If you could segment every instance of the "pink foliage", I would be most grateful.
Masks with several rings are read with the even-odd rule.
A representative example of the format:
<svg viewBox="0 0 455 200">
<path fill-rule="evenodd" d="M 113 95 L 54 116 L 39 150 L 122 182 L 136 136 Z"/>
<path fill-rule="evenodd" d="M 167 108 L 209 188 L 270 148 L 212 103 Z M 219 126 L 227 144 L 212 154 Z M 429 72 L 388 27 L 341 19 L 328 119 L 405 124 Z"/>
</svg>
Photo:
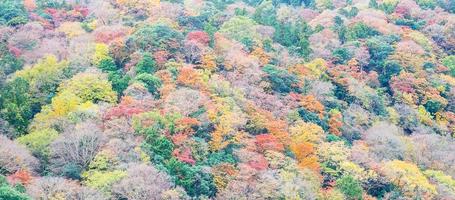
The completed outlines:
<svg viewBox="0 0 455 200">
<path fill-rule="evenodd" d="M 189 164 L 194 165 L 196 161 L 194 160 L 192 156 L 191 149 L 189 148 L 184 148 L 183 150 L 177 149 L 174 150 L 173 153 L 174 156 L 181 161 Z"/>
<path fill-rule="evenodd" d="M 401 74 L 398 76 L 392 77 L 390 85 L 393 91 L 395 92 L 400 91 L 398 92 L 409 93 L 414 93 L 415 91 L 414 87 L 416 80 L 416 79 L 413 75 L 408 73 L 403 73 L 405 74 Z"/>
<path fill-rule="evenodd" d="M 118 27 L 103 27 L 96 29 L 95 33 L 95 41 L 98 42 L 106 43 L 107 44 L 114 40 L 121 38 L 122 38 L 127 34 L 127 30 L 124 28 L 120 26 Z"/>
<path fill-rule="evenodd" d="M 184 143 L 188 138 L 188 135 L 183 133 L 179 133 L 175 134 L 171 136 L 172 142 L 176 145 L 180 145 Z"/>
<path fill-rule="evenodd" d="M 32 179 L 32 176 L 30 172 L 26 170 L 20 170 L 18 171 L 17 171 L 13 174 L 12 174 L 7 177 L 7 182 L 8 180 L 9 184 L 14 185 L 18 184 L 18 183 L 26 185 L 29 184 Z"/>
<path fill-rule="evenodd" d="M 154 52 L 153 56 L 155 60 L 158 65 L 163 66 L 167 61 L 170 55 L 169 54 L 167 51 L 158 51 Z"/>
<path fill-rule="evenodd" d="M 258 170 L 264 170 L 268 168 L 268 162 L 262 154 L 258 154 L 258 156 L 256 158 L 249 161 L 248 164 L 251 168 Z"/>
<path fill-rule="evenodd" d="M 10 45 L 8 45 L 8 46 L 10 53 L 12 53 L 15 57 L 19 57 L 22 53 L 22 51 L 18 48 L 14 46 Z"/>
<path fill-rule="evenodd" d="M 136 114 L 138 114 L 148 110 L 149 109 L 147 105 L 149 105 L 149 103 L 133 99 L 132 97 L 126 97 L 122 98 L 122 101 L 117 106 L 112 108 L 105 113 L 104 118 L 106 120 L 123 117 L 129 118 Z"/>
<path fill-rule="evenodd" d="M 209 44 L 210 39 L 209 35 L 205 32 L 201 31 L 194 31 L 187 34 L 186 40 L 191 41 L 195 41 L 202 44 L 207 45 Z"/>
<path fill-rule="evenodd" d="M 270 134 L 262 134 L 256 136 L 256 143 L 259 148 L 263 151 L 268 150 L 278 151 L 282 151 L 284 150 L 284 146 L 279 141 L 276 137 Z"/>
</svg>

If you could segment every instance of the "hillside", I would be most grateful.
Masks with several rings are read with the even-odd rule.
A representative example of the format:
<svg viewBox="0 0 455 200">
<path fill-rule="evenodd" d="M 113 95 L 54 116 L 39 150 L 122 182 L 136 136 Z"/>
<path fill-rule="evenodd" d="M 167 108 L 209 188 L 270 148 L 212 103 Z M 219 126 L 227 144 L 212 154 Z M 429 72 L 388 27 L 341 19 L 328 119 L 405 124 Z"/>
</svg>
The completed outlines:
<svg viewBox="0 0 455 200">
<path fill-rule="evenodd" d="M 274 200 L 308 200 L 432 199 L 455 200 L 455 0 L 447 0 L 161 0 L 0 0 L 0 200 L 42 199 L 47 200 L 151 200 L 155 199 Z"/>
</svg>

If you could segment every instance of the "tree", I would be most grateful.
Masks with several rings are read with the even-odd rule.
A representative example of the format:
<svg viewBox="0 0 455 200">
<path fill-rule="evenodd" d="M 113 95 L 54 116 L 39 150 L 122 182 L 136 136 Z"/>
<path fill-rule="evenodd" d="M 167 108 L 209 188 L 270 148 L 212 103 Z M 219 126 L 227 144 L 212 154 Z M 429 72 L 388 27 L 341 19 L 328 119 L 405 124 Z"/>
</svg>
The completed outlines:
<svg viewBox="0 0 455 200">
<path fill-rule="evenodd" d="M 374 69 L 381 66 L 387 57 L 392 53 L 394 49 L 390 44 L 390 43 L 394 42 L 396 38 L 392 37 L 377 36 L 371 38 L 367 40 L 367 44 L 369 52 L 371 57 L 370 58 L 371 60 L 370 65 L 371 69 Z"/>
<path fill-rule="evenodd" d="M 49 146 L 58 136 L 58 132 L 52 129 L 43 129 L 45 130 L 40 130 L 32 132 L 26 135 L 17 138 L 18 143 L 25 145 L 33 154 L 35 156 L 41 160 L 42 161 L 46 162 L 48 158 L 50 151 Z"/>
<path fill-rule="evenodd" d="M 164 172 L 159 171 L 152 166 L 142 164 L 138 165 L 135 165 L 129 168 L 127 172 L 127 176 L 117 183 L 113 185 L 113 195 L 117 198 L 121 198 L 143 200 L 147 200 L 162 199 L 166 192 L 167 192 L 173 188 L 173 185 L 171 181 L 169 176 Z"/>
<path fill-rule="evenodd" d="M 427 169 L 441 170 L 450 175 L 453 176 L 455 175 L 455 169 L 452 167 L 455 163 L 455 157 L 453 154 L 449 153 L 455 149 L 455 141 L 449 136 L 443 136 L 435 134 L 413 134 L 410 139 L 414 142 L 413 151 L 409 152 L 406 157 L 411 160 L 419 166 L 423 166 Z"/>
<path fill-rule="evenodd" d="M 66 91 L 73 94 L 82 99 L 83 102 L 90 101 L 94 103 L 102 102 L 113 103 L 117 101 L 117 97 L 116 93 L 112 90 L 112 86 L 101 74 L 93 73 L 82 73 L 75 75 L 71 80 L 67 81 L 60 85 L 58 89 L 59 93 L 63 93 Z"/>
<path fill-rule="evenodd" d="M 293 52 L 298 53 L 296 54 L 302 56 L 307 59 L 312 50 L 311 51 L 310 45 L 309 38 L 313 31 L 311 27 L 305 21 L 299 21 L 295 23 L 280 23 L 274 26 L 276 31 L 275 32 L 273 39 L 282 45 L 287 47 Z"/>
<path fill-rule="evenodd" d="M 143 83 L 150 93 L 156 96 L 157 98 L 159 95 L 159 89 L 162 85 L 162 83 L 160 79 L 154 75 L 149 74 L 145 73 L 143 73 L 136 76 L 135 79 L 140 82 Z"/>
<path fill-rule="evenodd" d="M 416 165 L 405 161 L 393 160 L 385 163 L 382 167 L 383 173 L 388 179 L 399 187 L 406 197 L 410 197 L 431 198 L 437 193 L 434 185 L 432 185 Z"/>
<path fill-rule="evenodd" d="M 449 74 L 454 77 L 455 77 L 455 56 L 453 55 L 445 57 L 442 61 L 442 64 L 449 68 Z"/>
<path fill-rule="evenodd" d="M 212 175 L 203 171 L 203 169 L 199 166 L 191 166 L 182 162 L 176 160 L 176 159 L 172 158 L 167 162 L 165 166 L 167 169 L 170 175 L 176 177 L 180 177 L 176 180 L 176 184 L 183 187 L 187 192 L 189 196 L 196 197 L 202 196 L 204 195 L 208 197 L 212 197 L 216 191 Z"/>
<path fill-rule="evenodd" d="M 0 24 L 14 26 L 23 24 L 27 23 L 28 19 L 27 11 L 26 11 L 22 1 L 7 0 L 0 2 L 0 11 L 1 9 L 0 16 Z"/>
<path fill-rule="evenodd" d="M 85 33 L 85 31 L 82 27 L 82 24 L 78 22 L 63 22 L 57 29 L 57 31 L 65 33 L 67 37 L 71 39 L 71 38 L 79 36 Z"/>
<path fill-rule="evenodd" d="M 343 117 L 340 111 L 336 109 L 332 109 L 331 111 L 330 109 L 330 117 L 328 122 L 329 128 L 330 133 L 331 133 L 337 136 L 341 136 L 341 130 L 340 130 L 343 124 L 343 120 L 342 117 Z"/>
<path fill-rule="evenodd" d="M 84 172 L 82 175 L 83 181 L 84 184 L 91 188 L 98 190 L 102 192 L 107 196 L 111 196 L 113 183 L 114 184 L 119 181 L 126 176 L 125 172 L 121 170 L 102 170 L 94 168 Z"/>
<path fill-rule="evenodd" d="M 244 16 L 235 16 L 228 21 L 223 24 L 220 29 L 219 32 L 223 34 L 227 37 L 231 39 L 234 39 L 240 42 L 247 40 L 250 40 L 255 42 L 259 42 L 261 39 L 259 35 L 255 30 L 256 22 L 249 18 Z"/>
<path fill-rule="evenodd" d="M 305 95 L 307 96 L 303 96 L 301 100 L 301 105 L 308 111 L 316 113 L 321 118 L 323 118 L 324 110 L 324 105 L 319 102 L 314 96 L 310 95 Z"/>
<path fill-rule="evenodd" d="M 0 93 L 0 113 L 2 118 L 9 122 L 16 130 L 19 134 L 23 134 L 27 129 L 30 120 L 33 116 L 33 105 L 31 97 L 29 93 L 29 83 L 25 79 L 21 78 L 16 78 L 5 86 Z"/>
<path fill-rule="evenodd" d="M 8 184 L 7 180 L 4 176 L 0 175 L 0 199 L 11 200 L 28 200 L 31 198 L 25 194 L 21 191 L 16 188 L 15 188 Z"/>
<path fill-rule="evenodd" d="M 183 42 L 183 37 L 181 33 L 164 24 L 156 24 L 152 25 L 147 25 L 140 28 L 133 34 L 131 36 L 129 39 L 135 46 L 143 51 L 153 51 L 164 50 L 169 52 L 174 53 L 179 50 L 182 40 Z"/>
<path fill-rule="evenodd" d="M 188 88 L 180 88 L 176 90 L 169 94 L 165 101 L 164 107 L 168 110 L 172 112 L 178 112 L 184 116 L 188 116 L 196 114 L 202 110 L 205 104 L 209 102 L 209 98 L 204 94 L 200 91 Z M 193 102 L 190 104 L 186 103 L 188 102 Z"/>
<path fill-rule="evenodd" d="M 285 149 L 284 148 L 283 144 L 280 143 L 277 138 L 272 135 L 268 134 L 262 134 L 260 135 L 256 135 L 256 143 L 258 146 L 259 150 L 263 151 L 272 150 L 281 152 Z"/>
<path fill-rule="evenodd" d="M 194 40 L 186 40 L 184 43 L 184 47 L 185 57 L 187 62 L 193 64 L 200 64 L 202 59 L 202 56 L 204 52 L 204 48 L 201 43 L 198 42 Z"/>
<path fill-rule="evenodd" d="M 295 155 L 296 159 L 299 163 L 299 167 L 303 168 L 307 168 L 315 171 L 319 171 L 319 164 L 316 155 L 316 146 L 322 139 L 323 131 L 320 127 L 315 124 L 310 123 L 306 123 L 302 121 L 298 121 L 295 126 L 294 126 L 289 129 L 291 135 L 292 141 L 291 139 L 290 149 L 293 153 Z"/>
<path fill-rule="evenodd" d="M 147 54 L 144 54 L 141 60 L 137 63 L 135 67 L 136 73 L 137 74 L 147 73 L 151 73 L 152 74 L 156 72 L 158 67 L 154 59 L 150 54 L 146 53 Z"/>
<path fill-rule="evenodd" d="M 100 149 L 102 144 L 104 143 L 104 137 L 100 129 L 95 124 L 87 123 L 80 124 L 73 130 L 66 130 L 66 132 L 60 135 L 56 140 L 51 143 L 50 148 L 50 160 L 52 171 L 57 174 L 64 175 L 70 167 L 75 167 L 81 171 L 85 169 L 93 159 Z"/>
<path fill-rule="evenodd" d="M 9 48 L 6 41 L 5 42 L 1 42 L 0 46 L 0 50 L 1 54 L 0 55 L 0 60 L 2 61 L 0 64 L 0 77 L 1 77 L 7 76 L 13 73 L 18 70 L 22 69 L 24 61 L 21 59 L 16 57 L 19 56 L 19 52 L 14 53 L 14 51 L 11 51 L 11 45 Z M 5 78 L 5 80 L 0 81 L 0 86 L 2 86 L 4 81 L 6 80 L 6 77 Z"/>
<path fill-rule="evenodd" d="M 16 72 L 16 77 L 21 78 L 27 80 L 30 86 L 30 93 L 32 97 L 33 103 L 39 106 L 49 103 L 50 99 L 55 95 L 58 85 L 65 79 L 68 78 L 68 74 L 69 62 L 64 60 L 59 62 L 55 56 L 51 55 L 43 58 L 39 60 L 35 65 L 30 68 L 24 69 Z"/>
<path fill-rule="evenodd" d="M 277 92 L 284 93 L 295 92 L 299 92 L 300 90 L 298 83 L 299 85 L 299 83 L 297 79 L 294 75 L 290 74 L 286 71 L 279 69 L 276 67 L 272 65 L 267 65 L 262 68 L 262 70 L 268 74 L 267 78 L 271 83 L 272 89 Z"/>
<path fill-rule="evenodd" d="M 362 198 L 362 193 L 363 191 L 361 186 L 360 183 L 351 176 L 347 175 L 342 177 L 336 181 L 336 185 L 339 190 L 344 194 L 347 199 L 357 200 L 361 200 Z"/>
<path fill-rule="evenodd" d="M 4 136 L 0 134 L 0 174 L 7 174 L 14 173 L 20 170 L 27 170 L 33 172 L 38 169 L 39 163 L 37 159 L 31 155 L 29 151 L 23 146 L 15 142 L 10 140 Z"/>
<path fill-rule="evenodd" d="M 151 158 L 157 160 L 166 160 L 171 158 L 174 147 L 174 145 L 171 140 L 168 139 L 164 136 L 159 136 L 155 134 L 151 131 L 149 131 L 148 135 L 147 135 L 145 143 L 143 144 L 143 148 L 148 152 Z"/>
<path fill-rule="evenodd" d="M 105 56 L 107 57 L 102 58 L 102 60 L 98 62 L 98 67 L 103 70 L 103 72 L 107 73 L 109 81 L 112 83 L 113 90 L 115 90 L 119 95 L 127 88 L 130 78 L 129 76 L 125 74 L 121 68 L 115 64 L 114 60 L 109 56 Z"/>
<path fill-rule="evenodd" d="M 434 9 L 436 5 L 436 1 L 432 0 L 416 0 L 416 2 L 421 8 L 426 9 Z"/>
<path fill-rule="evenodd" d="M 185 85 L 192 87 L 200 87 L 202 84 L 202 73 L 192 67 L 183 67 L 179 70 L 179 74 L 177 78 L 177 83 Z"/>
<path fill-rule="evenodd" d="M 383 123 L 378 123 L 374 125 L 370 128 L 364 133 L 364 140 L 369 147 L 369 151 L 373 154 L 376 160 L 389 160 L 402 159 L 407 147 L 405 142 L 402 138 L 403 136 L 402 131 L 400 128 L 390 124 L 382 122 Z"/>
<path fill-rule="evenodd" d="M 193 32 L 189 32 L 186 37 L 186 40 L 190 41 L 194 41 L 204 45 L 208 45 L 210 41 L 210 37 L 206 32 L 200 31 L 191 31 Z"/>
<path fill-rule="evenodd" d="M 96 191 L 79 185 L 78 182 L 65 179 L 61 177 L 41 177 L 33 180 L 27 187 L 27 194 L 31 196 L 34 199 L 67 199 L 102 200 L 107 199 L 103 195 Z"/>
<path fill-rule="evenodd" d="M 350 40 L 355 40 L 367 38 L 373 36 L 379 35 L 379 32 L 376 30 L 361 22 L 357 23 L 356 23 L 348 27 L 346 34 L 347 39 Z"/>
<path fill-rule="evenodd" d="M 95 46 L 95 51 L 92 60 L 94 65 L 100 66 L 101 62 L 105 60 L 112 59 L 109 55 L 109 48 L 106 44 L 102 43 L 96 43 Z M 109 71 L 111 71 L 114 69 L 103 67 L 101 69 Z"/>
</svg>

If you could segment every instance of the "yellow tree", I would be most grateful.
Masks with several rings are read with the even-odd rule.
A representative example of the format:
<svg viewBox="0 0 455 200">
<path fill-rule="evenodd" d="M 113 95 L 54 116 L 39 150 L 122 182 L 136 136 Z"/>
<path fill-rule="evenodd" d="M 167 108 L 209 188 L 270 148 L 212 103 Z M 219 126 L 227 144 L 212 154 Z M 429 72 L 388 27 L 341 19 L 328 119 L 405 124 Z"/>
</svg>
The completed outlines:
<svg viewBox="0 0 455 200">
<path fill-rule="evenodd" d="M 319 118 L 323 119 L 324 109 L 324 105 L 317 100 L 313 95 L 307 95 L 301 98 L 301 105 L 306 109 L 319 115 Z"/>
<path fill-rule="evenodd" d="M 117 94 L 112 89 L 110 84 L 102 74 L 96 73 L 81 73 L 76 75 L 71 79 L 63 83 L 59 86 L 57 95 L 52 100 L 51 104 L 44 107 L 41 112 L 36 115 L 31 125 L 31 130 L 39 130 L 45 128 L 49 128 L 57 122 L 58 120 L 66 118 L 69 114 L 77 110 L 89 110 L 95 108 L 95 103 L 101 102 L 114 103 L 117 99 Z"/>
<path fill-rule="evenodd" d="M 244 115 L 240 109 L 235 103 L 232 98 L 213 97 L 214 104 L 209 107 L 208 114 L 209 119 L 215 124 L 215 130 L 212 134 L 212 139 L 209 143 L 212 150 L 220 150 L 227 146 L 228 144 L 236 142 L 240 142 L 241 138 L 244 134 L 243 132 L 239 132 L 238 128 L 246 123 Z"/>
<path fill-rule="evenodd" d="M 59 62 L 57 58 L 53 55 L 48 55 L 39 60 L 35 65 L 26 68 L 15 73 L 15 75 L 28 81 L 30 85 L 30 89 L 35 102 L 37 103 L 44 104 L 48 99 L 48 95 L 54 93 L 58 85 L 66 78 L 65 73 L 65 69 L 69 67 L 69 62 L 64 60 Z"/>
<path fill-rule="evenodd" d="M 403 161 L 393 160 L 385 163 L 382 167 L 382 171 L 386 178 L 387 178 L 396 185 L 401 188 L 405 196 L 412 198 L 431 199 L 437 193 L 435 186 L 431 184 L 419 168 L 414 164 Z"/>
<path fill-rule="evenodd" d="M 322 139 L 324 132 L 321 127 L 315 124 L 311 123 L 306 123 L 302 121 L 298 121 L 294 126 L 290 128 L 290 132 L 292 140 L 290 146 L 291 151 L 293 152 L 297 159 L 301 168 L 308 168 L 316 171 L 319 170 L 319 166 L 318 159 L 316 155 L 316 146 Z"/>
</svg>

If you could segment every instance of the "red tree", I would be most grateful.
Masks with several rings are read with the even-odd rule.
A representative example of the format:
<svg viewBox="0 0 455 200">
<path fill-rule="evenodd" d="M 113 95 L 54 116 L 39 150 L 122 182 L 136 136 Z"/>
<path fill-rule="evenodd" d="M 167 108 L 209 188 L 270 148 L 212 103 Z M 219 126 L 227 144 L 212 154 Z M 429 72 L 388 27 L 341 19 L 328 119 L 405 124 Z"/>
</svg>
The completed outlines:
<svg viewBox="0 0 455 200">
<path fill-rule="evenodd" d="M 279 141 L 276 137 L 270 134 L 262 134 L 256 136 L 256 143 L 259 148 L 263 151 L 268 150 L 280 151 L 280 152 L 284 150 L 284 146 Z"/>
<path fill-rule="evenodd" d="M 194 31 L 187 34 L 186 40 L 191 41 L 195 41 L 202 44 L 206 45 L 210 42 L 210 38 L 208 34 L 206 32 L 200 31 Z"/>
</svg>

